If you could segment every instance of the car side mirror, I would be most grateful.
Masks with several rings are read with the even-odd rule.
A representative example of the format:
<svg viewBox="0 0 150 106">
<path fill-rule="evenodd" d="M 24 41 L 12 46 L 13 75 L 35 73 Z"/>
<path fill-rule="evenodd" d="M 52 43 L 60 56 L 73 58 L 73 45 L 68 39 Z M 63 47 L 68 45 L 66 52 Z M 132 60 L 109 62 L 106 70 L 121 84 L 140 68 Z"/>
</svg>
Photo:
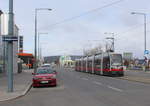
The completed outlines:
<svg viewBox="0 0 150 106">
<path fill-rule="evenodd" d="M 54 73 L 57 74 L 57 72 L 58 71 L 54 70 Z"/>
<path fill-rule="evenodd" d="M 32 75 L 35 75 L 35 73 L 32 73 Z"/>
</svg>

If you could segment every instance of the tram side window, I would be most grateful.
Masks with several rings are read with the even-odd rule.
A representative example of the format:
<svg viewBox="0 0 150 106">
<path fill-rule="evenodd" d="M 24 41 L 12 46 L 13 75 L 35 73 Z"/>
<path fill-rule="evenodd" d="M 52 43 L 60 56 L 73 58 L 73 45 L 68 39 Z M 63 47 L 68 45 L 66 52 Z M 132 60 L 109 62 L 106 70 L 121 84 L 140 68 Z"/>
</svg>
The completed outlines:
<svg viewBox="0 0 150 106">
<path fill-rule="evenodd" d="M 84 61 L 84 67 L 86 67 L 86 61 Z"/>
<path fill-rule="evenodd" d="M 92 67 L 92 61 L 88 61 L 88 67 Z"/>
<path fill-rule="evenodd" d="M 82 69 L 84 66 L 84 61 L 82 59 Z"/>
<path fill-rule="evenodd" d="M 104 57 L 103 60 L 103 67 L 104 69 L 108 69 L 110 66 L 110 58 L 108 57 Z"/>
<path fill-rule="evenodd" d="M 78 63 L 76 61 L 75 64 L 76 68 L 78 65 Z"/>
<path fill-rule="evenodd" d="M 100 59 L 96 59 L 95 62 L 95 67 L 97 68 L 101 68 L 101 60 Z"/>
<path fill-rule="evenodd" d="M 81 62 L 79 60 L 79 68 L 81 66 Z"/>
</svg>

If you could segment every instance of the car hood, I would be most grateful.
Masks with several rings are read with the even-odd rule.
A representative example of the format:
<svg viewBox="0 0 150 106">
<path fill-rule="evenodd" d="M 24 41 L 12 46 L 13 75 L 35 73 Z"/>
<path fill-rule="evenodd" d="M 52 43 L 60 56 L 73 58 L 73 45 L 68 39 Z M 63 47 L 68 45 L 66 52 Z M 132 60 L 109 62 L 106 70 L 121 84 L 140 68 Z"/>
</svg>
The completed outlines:
<svg viewBox="0 0 150 106">
<path fill-rule="evenodd" d="M 47 77 L 51 77 L 55 75 L 56 74 L 38 74 L 33 77 L 40 78 Z"/>
</svg>

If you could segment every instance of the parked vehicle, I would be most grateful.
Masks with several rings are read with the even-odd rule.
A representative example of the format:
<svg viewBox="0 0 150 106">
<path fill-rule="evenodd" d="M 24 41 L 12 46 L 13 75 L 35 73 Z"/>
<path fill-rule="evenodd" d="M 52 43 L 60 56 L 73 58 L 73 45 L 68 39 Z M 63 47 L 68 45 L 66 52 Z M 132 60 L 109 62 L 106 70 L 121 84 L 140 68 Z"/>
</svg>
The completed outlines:
<svg viewBox="0 0 150 106">
<path fill-rule="evenodd" d="M 77 60 L 76 59 L 75 69 L 76 71 L 85 72 L 92 73 L 90 74 L 106 75 L 110 76 L 115 75 L 123 76 L 124 74 L 123 66 L 122 55 L 117 53 L 109 52 L 104 52 L 106 53 L 102 53 L 95 55 L 84 57 Z"/>
<path fill-rule="evenodd" d="M 44 67 L 50 68 L 52 66 L 50 64 L 46 63 L 47 64 L 43 64 L 41 67 L 45 68 Z"/>
<path fill-rule="evenodd" d="M 51 69 L 52 68 L 38 68 L 36 73 L 33 73 L 33 85 L 32 83 L 33 87 L 46 86 L 57 86 L 57 81 L 56 76 L 57 72 L 56 71 Z"/>
</svg>

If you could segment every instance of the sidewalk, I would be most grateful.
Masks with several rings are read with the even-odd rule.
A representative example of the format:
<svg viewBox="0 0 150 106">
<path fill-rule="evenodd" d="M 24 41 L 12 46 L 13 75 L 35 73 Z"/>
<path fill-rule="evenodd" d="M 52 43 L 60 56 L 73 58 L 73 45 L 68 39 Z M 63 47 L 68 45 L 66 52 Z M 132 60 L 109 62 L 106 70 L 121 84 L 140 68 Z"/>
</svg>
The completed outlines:
<svg viewBox="0 0 150 106">
<path fill-rule="evenodd" d="M 126 80 L 138 82 L 150 84 L 150 71 L 146 71 L 146 72 L 142 70 L 126 70 L 125 73 L 124 77 L 118 77 L 121 79 L 125 79 Z"/>
<path fill-rule="evenodd" d="M 34 70 L 24 70 L 22 73 L 18 74 L 14 74 L 14 92 L 12 93 L 8 93 L 7 90 L 8 89 L 7 86 L 7 76 L 5 75 L 0 75 L 0 101 L 5 101 L 17 98 L 22 96 L 26 94 L 29 89 L 31 88 L 32 82 L 32 71 Z"/>
</svg>

